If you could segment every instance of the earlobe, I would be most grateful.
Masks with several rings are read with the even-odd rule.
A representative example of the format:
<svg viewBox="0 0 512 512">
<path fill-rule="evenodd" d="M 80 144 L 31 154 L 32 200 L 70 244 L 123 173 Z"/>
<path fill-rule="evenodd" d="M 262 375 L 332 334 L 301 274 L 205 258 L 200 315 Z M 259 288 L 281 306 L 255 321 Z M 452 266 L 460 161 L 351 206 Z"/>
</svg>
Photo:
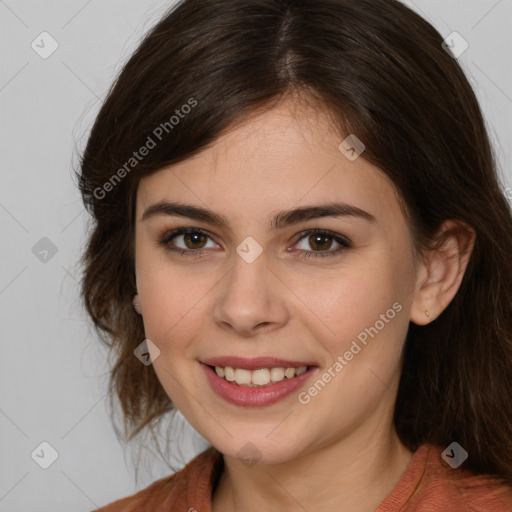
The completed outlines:
<svg viewBox="0 0 512 512">
<path fill-rule="evenodd" d="M 465 223 L 449 220 L 443 223 L 436 237 L 436 247 L 425 254 L 421 264 L 422 269 L 421 276 L 418 280 L 410 315 L 410 321 L 418 325 L 425 325 L 436 319 L 446 308 L 453 299 L 459 288 L 471 256 L 475 241 L 475 231 Z"/>
<path fill-rule="evenodd" d="M 132 301 L 132 305 L 134 309 L 138 314 L 142 314 L 142 312 L 139 300 L 138 294 L 135 294 Z"/>
</svg>

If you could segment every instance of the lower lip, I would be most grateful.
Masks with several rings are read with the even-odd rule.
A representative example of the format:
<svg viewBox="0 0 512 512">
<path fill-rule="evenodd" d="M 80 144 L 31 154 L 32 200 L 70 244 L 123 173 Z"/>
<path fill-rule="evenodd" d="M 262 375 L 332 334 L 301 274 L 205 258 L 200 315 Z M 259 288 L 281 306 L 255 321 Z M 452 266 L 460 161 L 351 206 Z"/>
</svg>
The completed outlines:
<svg viewBox="0 0 512 512">
<path fill-rule="evenodd" d="M 243 406 L 264 406 L 273 404 L 283 399 L 301 387 L 309 377 L 316 373 L 319 367 L 310 367 L 306 372 L 299 376 L 290 379 L 286 378 L 279 382 L 260 387 L 239 386 L 220 377 L 216 373 L 211 367 L 203 363 L 200 363 L 204 370 L 212 388 L 220 397 L 233 404 Z"/>
</svg>

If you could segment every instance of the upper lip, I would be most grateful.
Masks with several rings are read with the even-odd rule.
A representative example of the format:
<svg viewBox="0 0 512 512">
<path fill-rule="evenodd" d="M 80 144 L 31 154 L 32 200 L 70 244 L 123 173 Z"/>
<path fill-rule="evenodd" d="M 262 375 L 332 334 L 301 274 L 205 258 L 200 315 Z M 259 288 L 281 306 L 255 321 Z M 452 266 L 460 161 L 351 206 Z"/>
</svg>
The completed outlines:
<svg viewBox="0 0 512 512">
<path fill-rule="evenodd" d="M 201 361 L 205 364 L 212 366 L 228 367 L 251 370 L 266 368 L 282 367 L 285 368 L 296 368 L 304 366 L 316 366 L 312 362 L 292 360 L 286 360 L 273 357 L 268 357 L 246 358 L 231 356 L 221 356 L 206 359 Z"/>
</svg>

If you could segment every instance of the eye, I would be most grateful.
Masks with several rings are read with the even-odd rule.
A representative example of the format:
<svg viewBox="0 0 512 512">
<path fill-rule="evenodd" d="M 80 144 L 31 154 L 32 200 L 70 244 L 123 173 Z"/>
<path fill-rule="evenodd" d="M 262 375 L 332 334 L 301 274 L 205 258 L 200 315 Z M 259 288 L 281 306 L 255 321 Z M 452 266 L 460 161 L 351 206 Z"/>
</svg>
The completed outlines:
<svg viewBox="0 0 512 512">
<path fill-rule="evenodd" d="M 313 249 L 312 251 L 298 247 L 302 252 L 300 256 L 306 258 L 315 257 L 323 257 L 334 256 L 339 254 L 352 246 L 350 241 L 345 237 L 339 234 L 327 230 L 315 229 L 303 233 L 296 247 L 303 241 Z M 333 242 L 339 246 L 333 250 L 327 250 L 332 247 Z"/>
<path fill-rule="evenodd" d="M 208 233 L 198 228 L 178 228 L 165 234 L 158 242 L 167 251 L 189 256 L 189 255 L 196 256 L 204 253 L 203 249 L 210 248 L 205 244 L 210 237 Z M 176 240 L 180 241 L 181 238 L 181 246 L 175 242 L 170 243 L 172 240 Z"/>
<path fill-rule="evenodd" d="M 298 243 L 293 247 L 299 249 L 299 257 L 306 258 L 336 256 L 347 249 L 352 247 L 351 242 L 344 236 L 327 230 L 315 229 L 300 233 L 300 238 Z M 211 238 L 207 231 L 197 228 L 187 228 L 181 227 L 166 233 L 157 241 L 166 251 L 187 256 L 201 256 L 209 252 L 203 249 L 218 248 L 218 245 L 213 242 L 213 247 L 206 245 Z M 303 242 L 310 245 L 312 251 L 298 246 Z M 339 245 L 334 250 L 330 250 L 334 244 Z"/>
</svg>

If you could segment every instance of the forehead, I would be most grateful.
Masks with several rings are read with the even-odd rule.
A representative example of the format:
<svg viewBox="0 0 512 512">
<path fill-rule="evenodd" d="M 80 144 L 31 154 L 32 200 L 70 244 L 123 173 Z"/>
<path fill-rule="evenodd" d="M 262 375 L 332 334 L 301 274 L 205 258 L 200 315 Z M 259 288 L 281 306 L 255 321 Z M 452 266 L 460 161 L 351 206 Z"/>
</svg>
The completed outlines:
<svg viewBox="0 0 512 512">
<path fill-rule="evenodd" d="M 166 200 L 181 201 L 209 208 L 236 219 L 253 218 L 259 213 L 266 218 L 271 212 L 294 206 L 341 201 L 364 209 L 376 217 L 403 218 L 393 185 L 384 173 L 364 159 L 364 152 L 356 160 L 349 159 L 339 146 L 346 136 L 340 136 L 324 112 L 311 105 L 287 100 L 268 111 L 251 117 L 227 131 L 212 144 L 195 156 L 151 174 L 140 181 L 137 193 L 137 219 L 141 217 L 143 210 L 153 203 Z"/>
</svg>

